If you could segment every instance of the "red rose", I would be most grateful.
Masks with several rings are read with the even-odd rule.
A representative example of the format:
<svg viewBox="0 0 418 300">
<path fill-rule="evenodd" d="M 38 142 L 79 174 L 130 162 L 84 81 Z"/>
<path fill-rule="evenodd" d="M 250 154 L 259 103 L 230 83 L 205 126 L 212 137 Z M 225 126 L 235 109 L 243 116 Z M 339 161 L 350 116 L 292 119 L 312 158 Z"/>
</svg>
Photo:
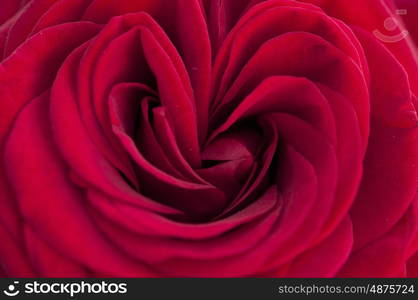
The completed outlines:
<svg viewBox="0 0 418 300">
<path fill-rule="evenodd" d="M 182 276 L 363 277 L 417 276 L 418 221 L 417 176 L 417 135 L 418 53 L 413 41 L 416 28 L 404 27 L 401 17 L 412 27 L 407 15 L 415 13 L 413 5 L 402 7 L 408 1 L 374 0 L 268 0 L 0 0 L 0 149 L 0 273 L 5 276 L 140 276 Z"/>
</svg>

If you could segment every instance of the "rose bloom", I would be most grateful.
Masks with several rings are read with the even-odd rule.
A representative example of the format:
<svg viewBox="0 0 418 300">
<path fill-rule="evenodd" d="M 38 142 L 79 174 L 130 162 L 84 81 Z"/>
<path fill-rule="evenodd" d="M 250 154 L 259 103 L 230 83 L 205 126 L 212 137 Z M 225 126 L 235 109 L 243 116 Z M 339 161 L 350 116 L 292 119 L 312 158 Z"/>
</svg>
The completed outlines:
<svg viewBox="0 0 418 300">
<path fill-rule="evenodd" d="M 418 277 L 417 119 L 418 71 L 418 1 L 412 0 L 19 0 L 0 0 L 0 276 L 17 277 Z"/>
</svg>

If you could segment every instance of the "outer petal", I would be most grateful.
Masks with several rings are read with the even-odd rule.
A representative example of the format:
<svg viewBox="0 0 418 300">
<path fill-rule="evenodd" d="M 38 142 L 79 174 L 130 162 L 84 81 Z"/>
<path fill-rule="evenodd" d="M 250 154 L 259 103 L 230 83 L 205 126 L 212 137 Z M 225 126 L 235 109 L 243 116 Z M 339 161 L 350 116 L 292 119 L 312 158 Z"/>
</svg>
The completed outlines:
<svg viewBox="0 0 418 300">
<path fill-rule="evenodd" d="M 364 172 L 361 186 L 355 203 L 351 211 L 355 240 L 355 248 L 361 247 L 389 231 L 403 216 L 414 199 L 416 194 L 418 178 L 418 138 L 417 117 L 411 93 L 407 75 L 397 60 L 379 43 L 369 34 L 359 30 L 358 34 L 363 44 L 367 54 L 371 73 L 371 134 L 364 164 Z"/>
<path fill-rule="evenodd" d="M 396 225 L 392 228 L 390 232 L 383 237 L 372 242 L 357 251 L 354 251 L 338 275 L 341 277 L 397 277 L 402 273 L 405 268 L 408 254 L 407 248 L 415 237 L 418 222 L 416 205 L 413 205 Z"/>
<path fill-rule="evenodd" d="M 418 2 L 414 0 L 393 0 L 395 3 L 398 9 L 402 10 L 406 10 L 406 14 L 403 14 L 402 17 L 405 23 L 407 29 L 410 35 L 411 35 L 415 42 L 416 46 L 418 46 Z M 417 51 L 417 56 L 418 54 L 418 49 Z"/>
<path fill-rule="evenodd" d="M 409 277 L 418 278 L 418 252 L 408 260 L 407 267 L 407 276 Z"/>
<path fill-rule="evenodd" d="M 334 232 L 318 245 L 306 251 L 291 263 L 291 265 L 286 274 L 286 277 L 332 277 L 336 274 L 347 259 L 352 249 L 353 236 L 352 235 L 352 227 L 350 219 L 347 216 L 336 229 Z"/>
<path fill-rule="evenodd" d="M 2 98 L 0 105 L 1 116 L 0 121 L 0 205 L 2 213 L 0 215 L 0 226 L 5 226 L 4 233 L 12 235 L 8 239 L 23 248 L 19 222 L 20 217 L 14 201 L 14 197 L 9 188 L 10 184 L 4 173 L 4 157 L 3 152 L 5 139 L 18 112 L 29 102 L 50 86 L 55 75 L 63 60 L 69 52 L 97 32 L 98 26 L 85 22 L 77 24 L 68 24 L 48 29 L 35 36 L 20 47 L 5 61 L 0 64 L 0 94 Z M 6 247 L 6 243 L 1 243 L 0 248 Z M 8 266 L 5 271 L 9 271 Z"/>
<path fill-rule="evenodd" d="M 80 264 L 110 275 L 121 276 L 133 275 L 140 276 L 148 276 L 152 275 L 148 268 L 125 257 L 116 249 L 112 247 L 97 229 L 88 213 L 83 191 L 74 185 L 68 176 L 68 170 L 53 143 L 54 140 L 48 122 L 49 93 L 45 93 L 25 107 L 15 124 L 7 143 L 5 155 L 7 172 L 12 183 L 24 222 L 31 228 L 26 233 L 29 242 L 40 239 L 53 249 L 48 255 L 49 251 L 31 252 L 32 259 L 39 262 L 38 271 L 49 273 L 49 269 L 43 269 L 42 265 L 46 259 L 58 261 L 68 269 L 80 273 Z M 69 259 L 59 259 L 60 254 L 52 254 L 56 251 Z M 36 170 L 36 176 L 34 171 L 28 173 L 28 170 Z"/>
</svg>

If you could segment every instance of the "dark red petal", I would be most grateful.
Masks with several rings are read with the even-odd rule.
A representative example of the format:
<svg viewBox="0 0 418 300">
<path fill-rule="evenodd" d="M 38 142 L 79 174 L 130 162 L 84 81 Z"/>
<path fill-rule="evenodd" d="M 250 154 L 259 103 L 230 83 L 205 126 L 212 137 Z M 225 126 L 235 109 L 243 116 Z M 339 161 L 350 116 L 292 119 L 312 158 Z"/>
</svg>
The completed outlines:
<svg viewBox="0 0 418 300">
<path fill-rule="evenodd" d="M 3 147 L 5 139 L 15 118 L 17 113 L 29 102 L 50 87 L 57 71 L 65 57 L 76 47 L 97 32 L 98 26 L 88 23 L 84 23 L 62 25 L 50 28 L 36 35 L 20 47 L 5 61 L 0 65 L 0 92 L 2 99 L 0 103 L 1 118 L 0 119 L 0 152 L 2 158 L 3 156 Z M 16 210 L 16 205 L 13 195 L 10 190 L 10 183 L 5 175 L 3 163 L 2 159 L 0 166 L 0 207 L 1 211 L 0 218 L 2 224 L 18 243 L 21 243 L 20 223 L 19 218 L 20 214 Z"/>
<path fill-rule="evenodd" d="M 362 182 L 357 198 L 351 211 L 355 242 L 355 248 L 361 247 L 388 232 L 404 215 L 416 195 L 418 176 L 418 160 L 417 145 L 418 141 L 417 118 L 406 73 L 397 60 L 382 46 L 368 34 L 358 32 L 367 54 L 371 73 L 371 133 L 364 165 L 364 170 Z"/>
<path fill-rule="evenodd" d="M 346 217 L 331 235 L 319 244 L 306 251 L 293 261 L 289 269 L 286 274 L 286 277 L 300 277 L 304 278 L 309 277 L 333 277 L 345 262 L 351 252 L 353 240 L 352 231 L 352 227 L 350 219 Z"/>
<path fill-rule="evenodd" d="M 42 240 L 40 238 L 29 226 L 25 226 L 24 231 L 26 246 L 29 250 L 29 257 L 31 258 L 32 264 L 35 268 L 40 276 L 45 277 L 88 277 L 89 275 L 88 271 L 76 262 L 70 260 L 62 256 Z"/>
<path fill-rule="evenodd" d="M 194 91 L 200 142 L 206 135 L 207 118 L 211 69 L 211 53 L 209 36 L 206 25 L 204 13 L 198 0 L 172 0 L 168 1 L 158 0 L 134 0 L 123 2 L 116 0 L 93 0 L 86 12 L 83 19 L 101 23 L 107 23 L 112 17 L 131 13 L 144 12 L 151 16 L 164 30 L 182 58 L 188 72 Z"/>
<path fill-rule="evenodd" d="M 133 262 L 125 257 L 116 249 L 111 246 L 97 230 L 91 218 L 87 213 L 83 192 L 72 184 L 67 174 L 68 170 L 53 143 L 54 141 L 48 122 L 49 93 L 45 93 L 27 105 L 20 115 L 14 126 L 7 143 L 5 154 L 7 172 L 11 181 L 23 217 L 39 237 L 54 247 L 59 253 L 68 258 L 91 268 L 112 274 L 145 276 L 152 273 L 144 266 Z M 37 170 L 35 176 L 27 170 Z"/>
<path fill-rule="evenodd" d="M 31 32 L 34 26 L 40 17 L 53 5 L 56 0 L 39 0 L 37 1 L 30 1 L 9 30 L 8 35 L 7 42 L 5 48 L 4 57 L 8 56 L 22 43 L 27 39 Z"/>
<path fill-rule="evenodd" d="M 0 223 L 0 237 L 2 242 L 0 246 L 1 268 L 7 277 L 34 277 L 38 276 L 38 275 L 31 265 L 27 254 L 24 250 L 24 245 L 21 241 L 17 242 L 15 237 L 7 231 L 7 227 Z"/>
<path fill-rule="evenodd" d="M 407 265 L 407 276 L 410 277 L 414 278 L 418 278 L 418 252 L 408 260 Z"/>
<path fill-rule="evenodd" d="M 1 4 L 0 17 L 0 25 L 4 23 L 14 15 L 25 5 L 28 0 L 3 0 Z"/>
<path fill-rule="evenodd" d="M 418 2 L 414 0 L 394 0 L 395 3 L 398 9 L 402 10 L 406 10 L 406 14 L 402 15 L 402 17 L 405 23 L 406 27 L 407 30 L 414 40 L 416 45 L 418 46 L 418 28 L 417 24 L 418 16 Z M 418 49 L 417 52 L 418 54 Z"/>
<path fill-rule="evenodd" d="M 141 205 L 159 212 L 177 214 L 176 210 L 159 204 L 138 194 L 128 184 L 121 176 L 114 167 L 109 164 L 103 157 L 91 140 L 80 118 L 79 111 L 76 102 L 75 87 L 73 73 L 78 66 L 80 60 L 88 44 L 82 46 L 72 53 L 64 63 L 58 74 L 51 93 L 50 116 L 57 145 L 69 166 L 73 172 L 86 181 L 89 187 L 95 187 L 105 193 L 122 200 Z"/>
<path fill-rule="evenodd" d="M 411 207 L 397 224 L 387 234 L 352 253 L 349 259 L 338 275 L 340 277 L 397 277 L 405 269 L 405 265 L 407 261 L 407 251 L 406 247 L 415 237 L 418 221 L 416 207 Z"/>
</svg>

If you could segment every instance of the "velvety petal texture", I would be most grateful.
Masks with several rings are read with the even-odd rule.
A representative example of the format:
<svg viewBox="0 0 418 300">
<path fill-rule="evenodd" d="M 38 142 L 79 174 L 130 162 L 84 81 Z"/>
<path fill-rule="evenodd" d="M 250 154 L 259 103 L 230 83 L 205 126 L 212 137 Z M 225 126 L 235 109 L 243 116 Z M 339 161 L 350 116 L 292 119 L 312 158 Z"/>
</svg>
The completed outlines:
<svg viewBox="0 0 418 300">
<path fill-rule="evenodd" d="M 374 277 L 418 276 L 418 131 L 417 126 L 418 61 L 413 15 L 418 11 L 414 1 L 400 0 L 303 0 L 38 0 L 22 1 L 0 0 L 0 241 L 0 276 L 28 277 Z"/>
</svg>

